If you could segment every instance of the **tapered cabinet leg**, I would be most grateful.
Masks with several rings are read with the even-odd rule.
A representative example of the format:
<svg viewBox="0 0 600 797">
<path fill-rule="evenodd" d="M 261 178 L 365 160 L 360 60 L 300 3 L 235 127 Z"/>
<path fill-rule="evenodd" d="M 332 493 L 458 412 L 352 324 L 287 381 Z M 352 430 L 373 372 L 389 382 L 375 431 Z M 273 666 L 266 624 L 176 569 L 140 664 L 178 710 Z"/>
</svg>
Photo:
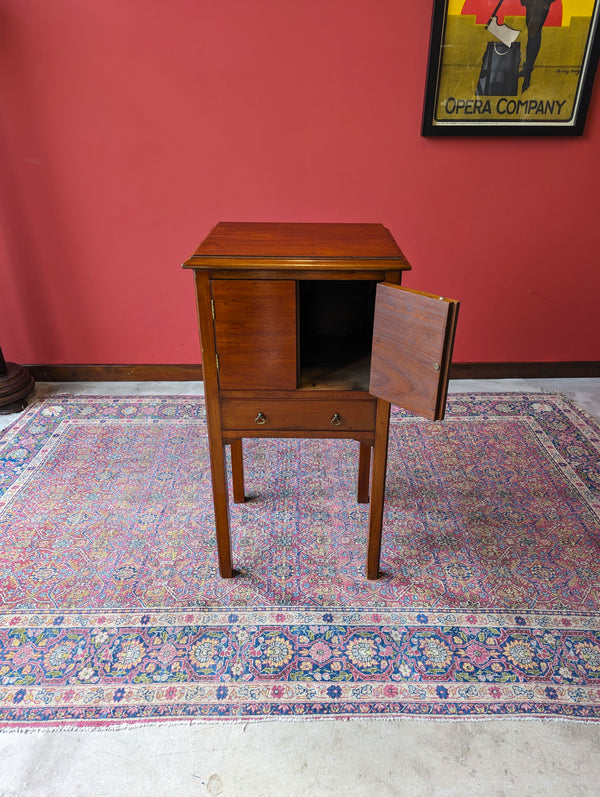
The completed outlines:
<svg viewBox="0 0 600 797">
<path fill-rule="evenodd" d="M 220 575 L 224 578 L 230 578 L 235 575 L 232 565 L 229 519 L 229 508 L 226 465 L 224 444 L 220 441 L 210 441 L 210 448 L 211 470 L 216 533 L 219 568 Z"/>
<path fill-rule="evenodd" d="M 366 577 L 371 580 L 379 578 L 379 570 L 385 489 L 388 448 L 390 409 L 390 403 L 379 399 L 377 403 L 375 437 L 373 451 L 373 466 L 372 471 L 369 528 L 367 551 Z"/>
<path fill-rule="evenodd" d="M 361 442 L 359 452 L 358 480 L 357 499 L 358 503 L 369 503 L 369 486 L 370 474 L 371 452 L 371 446 Z"/>
<path fill-rule="evenodd" d="M 232 565 L 229 519 L 229 507 L 225 447 L 221 430 L 221 416 L 218 393 L 218 377 L 212 309 L 210 282 L 208 275 L 196 271 L 195 276 L 204 378 L 207 422 L 214 508 L 219 571 L 222 578 L 232 578 L 235 574 Z"/>
<path fill-rule="evenodd" d="M 232 441 L 231 446 L 232 480 L 233 488 L 233 498 L 235 503 L 245 503 L 244 477 L 243 462 L 243 456 L 242 439 Z"/>
</svg>

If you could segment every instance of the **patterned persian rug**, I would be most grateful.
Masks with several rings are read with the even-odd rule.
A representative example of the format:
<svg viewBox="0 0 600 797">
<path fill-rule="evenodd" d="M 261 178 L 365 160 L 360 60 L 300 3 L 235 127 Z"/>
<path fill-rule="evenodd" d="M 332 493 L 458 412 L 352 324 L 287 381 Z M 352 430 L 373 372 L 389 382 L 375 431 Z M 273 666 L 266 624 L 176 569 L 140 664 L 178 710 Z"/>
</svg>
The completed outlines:
<svg viewBox="0 0 600 797">
<path fill-rule="evenodd" d="M 223 581 L 217 573 L 203 400 L 189 397 L 54 397 L 34 403 L 0 438 L 0 728 L 78 727 L 208 719 L 399 717 L 532 717 L 600 719 L 600 426 L 559 395 L 451 395 L 446 422 L 436 424 L 393 412 L 380 581 L 364 580 L 368 507 L 355 502 L 358 445 L 352 441 L 276 440 L 245 441 L 247 504 L 231 506 L 234 563 L 242 575 Z"/>
</svg>

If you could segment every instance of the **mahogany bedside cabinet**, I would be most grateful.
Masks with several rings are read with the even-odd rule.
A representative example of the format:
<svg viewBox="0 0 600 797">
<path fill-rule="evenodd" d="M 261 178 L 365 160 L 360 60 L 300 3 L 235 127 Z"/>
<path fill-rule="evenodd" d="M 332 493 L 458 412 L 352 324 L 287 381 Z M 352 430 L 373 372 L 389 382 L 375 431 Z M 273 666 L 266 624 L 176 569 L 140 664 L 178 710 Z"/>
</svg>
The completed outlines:
<svg viewBox="0 0 600 797">
<path fill-rule="evenodd" d="M 222 578 L 235 576 L 231 554 L 225 445 L 231 447 L 233 502 L 244 502 L 242 438 L 349 438 L 359 442 L 357 501 L 370 502 L 366 578 L 377 579 L 379 569 L 390 411 L 390 402 L 434 421 L 444 417 L 450 363 L 459 302 L 400 287 L 402 272 L 411 268 L 389 231 L 380 224 L 277 223 L 219 223 L 182 267 L 194 270 L 201 343 L 219 567 Z"/>
</svg>

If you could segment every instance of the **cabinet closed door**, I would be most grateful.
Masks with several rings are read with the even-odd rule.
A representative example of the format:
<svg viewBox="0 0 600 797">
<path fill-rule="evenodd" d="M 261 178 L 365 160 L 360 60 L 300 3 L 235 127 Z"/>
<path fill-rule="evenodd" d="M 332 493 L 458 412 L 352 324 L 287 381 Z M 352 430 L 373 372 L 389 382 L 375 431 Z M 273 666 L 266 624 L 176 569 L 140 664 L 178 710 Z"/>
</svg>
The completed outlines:
<svg viewBox="0 0 600 797">
<path fill-rule="evenodd" d="M 372 395 L 432 420 L 440 420 L 444 418 L 449 373 L 459 302 L 439 296 L 411 290 L 390 283 L 379 283 L 376 294 L 369 390 Z"/>
<path fill-rule="evenodd" d="M 296 353 L 296 282 L 292 280 L 256 280 L 219 279 L 211 281 L 216 351 L 218 357 L 219 385 L 221 389 L 245 389 L 249 390 L 270 389 L 295 390 L 297 380 Z"/>
</svg>

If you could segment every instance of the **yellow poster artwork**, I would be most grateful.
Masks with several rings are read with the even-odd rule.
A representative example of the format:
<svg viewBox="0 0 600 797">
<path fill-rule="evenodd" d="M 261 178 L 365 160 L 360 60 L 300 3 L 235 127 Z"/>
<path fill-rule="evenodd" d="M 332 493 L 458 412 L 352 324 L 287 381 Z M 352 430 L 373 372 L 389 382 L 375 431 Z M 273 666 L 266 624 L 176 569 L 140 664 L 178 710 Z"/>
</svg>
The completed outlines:
<svg viewBox="0 0 600 797">
<path fill-rule="evenodd" d="M 581 134 L 598 59 L 599 48 L 597 31 L 600 0 L 435 0 L 428 79 L 423 126 L 423 134 L 528 133 Z"/>
</svg>

